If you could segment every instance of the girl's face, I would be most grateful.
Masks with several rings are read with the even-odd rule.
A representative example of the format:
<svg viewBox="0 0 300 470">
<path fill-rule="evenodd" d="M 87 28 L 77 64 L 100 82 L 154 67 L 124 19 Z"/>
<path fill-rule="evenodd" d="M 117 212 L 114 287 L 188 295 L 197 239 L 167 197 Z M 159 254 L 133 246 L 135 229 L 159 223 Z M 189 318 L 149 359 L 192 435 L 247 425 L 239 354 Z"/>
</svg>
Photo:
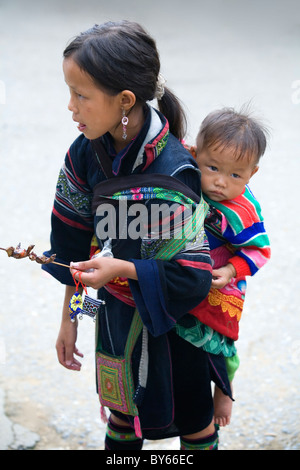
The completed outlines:
<svg viewBox="0 0 300 470">
<path fill-rule="evenodd" d="M 70 57 L 63 60 L 63 70 L 65 79 L 70 91 L 70 99 L 68 108 L 72 113 L 73 120 L 78 123 L 78 128 L 87 138 L 92 140 L 98 138 L 108 132 L 115 138 L 121 134 L 121 127 L 122 109 L 120 95 L 113 96 L 109 95 L 96 86 L 90 75 L 82 70 L 73 59 Z"/>
<path fill-rule="evenodd" d="M 251 177 L 259 169 L 253 156 L 249 158 L 246 156 L 237 160 L 231 147 L 219 148 L 214 148 L 210 147 L 198 152 L 196 158 L 197 163 L 201 172 L 201 184 L 203 193 L 208 196 L 211 200 L 218 202 L 225 200 L 230 200 L 236 198 L 241 194 L 248 183 Z"/>
</svg>

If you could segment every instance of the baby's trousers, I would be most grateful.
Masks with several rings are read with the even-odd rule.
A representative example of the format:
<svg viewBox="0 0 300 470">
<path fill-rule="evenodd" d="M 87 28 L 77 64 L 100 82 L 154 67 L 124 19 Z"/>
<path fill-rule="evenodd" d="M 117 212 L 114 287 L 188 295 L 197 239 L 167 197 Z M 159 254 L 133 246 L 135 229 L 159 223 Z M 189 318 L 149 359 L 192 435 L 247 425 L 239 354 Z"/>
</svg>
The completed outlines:
<svg viewBox="0 0 300 470">
<path fill-rule="evenodd" d="M 237 354 L 233 355 L 235 356 L 229 357 L 225 357 L 225 361 L 226 367 L 227 372 L 229 381 L 232 382 L 235 374 L 239 366 L 240 362 L 239 358 Z"/>
</svg>

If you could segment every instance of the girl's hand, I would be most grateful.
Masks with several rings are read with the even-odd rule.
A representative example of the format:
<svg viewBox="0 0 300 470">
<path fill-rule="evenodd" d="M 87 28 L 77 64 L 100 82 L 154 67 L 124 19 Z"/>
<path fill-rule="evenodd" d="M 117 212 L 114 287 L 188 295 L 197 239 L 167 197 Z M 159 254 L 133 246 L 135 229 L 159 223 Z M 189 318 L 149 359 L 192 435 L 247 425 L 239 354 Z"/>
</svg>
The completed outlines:
<svg viewBox="0 0 300 470">
<path fill-rule="evenodd" d="M 116 277 L 124 277 L 132 279 L 137 279 L 134 263 L 110 257 L 98 257 L 88 261 L 71 263 L 71 274 L 77 280 L 81 281 L 82 283 L 95 289 L 99 289 Z"/>
<path fill-rule="evenodd" d="M 56 344 L 57 355 L 58 357 L 59 363 L 68 369 L 76 371 L 81 371 L 81 363 L 73 356 L 76 355 L 83 358 L 83 355 L 76 346 L 77 332 L 77 324 L 71 322 L 69 318 L 62 322 Z"/>
<path fill-rule="evenodd" d="M 231 278 L 235 277 L 236 276 L 236 272 L 234 266 L 230 263 L 227 264 L 227 265 L 218 269 L 213 270 L 212 273 L 213 278 L 211 286 L 214 288 L 220 289 L 224 287 L 230 282 Z"/>
</svg>

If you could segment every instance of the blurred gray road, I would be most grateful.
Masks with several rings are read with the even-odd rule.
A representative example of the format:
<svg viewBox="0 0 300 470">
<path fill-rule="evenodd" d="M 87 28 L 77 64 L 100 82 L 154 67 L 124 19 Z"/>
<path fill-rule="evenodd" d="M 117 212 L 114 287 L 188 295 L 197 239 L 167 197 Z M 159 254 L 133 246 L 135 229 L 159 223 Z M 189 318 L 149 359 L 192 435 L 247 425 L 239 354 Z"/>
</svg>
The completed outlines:
<svg viewBox="0 0 300 470">
<path fill-rule="evenodd" d="M 170 86 L 185 104 L 189 119 L 189 140 L 193 142 L 200 122 L 210 110 L 223 106 L 239 107 L 250 102 L 254 113 L 263 119 L 271 130 L 270 145 L 251 187 L 261 202 L 273 250 L 272 261 L 250 281 L 238 346 L 241 362 L 234 386 L 236 400 L 231 425 L 220 433 L 220 448 L 224 450 L 300 449 L 299 422 L 300 321 L 299 308 L 299 242 L 298 197 L 300 164 L 299 143 L 300 115 L 300 6 L 297 0 L 223 0 L 203 1 L 155 0 L 151 2 L 88 0 L 40 1 L 0 0 L 0 246 L 35 243 L 38 254 L 49 246 L 50 217 L 57 174 L 69 145 L 78 134 L 67 108 L 68 94 L 61 71 L 62 51 L 70 38 L 93 24 L 112 19 L 131 19 L 142 23 L 156 39 L 161 56 L 162 71 Z M 43 276 L 38 266 L 28 260 L 16 261 L 0 251 L 0 449 L 24 448 L 45 449 L 102 449 L 105 426 L 100 422 L 98 399 L 95 393 L 93 349 L 94 339 L 93 323 L 86 319 L 81 324 L 77 346 L 85 353 L 82 373 L 70 373 L 58 365 L 54 348 L 60 320 L 63 287 Z M 178 449 L 177 439 L 146 443 L 148 449 Z"/>
</svg>

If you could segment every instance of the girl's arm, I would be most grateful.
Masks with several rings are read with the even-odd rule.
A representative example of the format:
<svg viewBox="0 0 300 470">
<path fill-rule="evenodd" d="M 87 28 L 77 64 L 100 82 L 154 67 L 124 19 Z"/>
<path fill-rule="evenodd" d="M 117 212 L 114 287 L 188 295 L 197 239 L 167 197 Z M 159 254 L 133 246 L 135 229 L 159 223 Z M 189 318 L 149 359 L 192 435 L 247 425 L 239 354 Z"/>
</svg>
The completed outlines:
<svg viewBox="0 0 300 470">
<path fill-rule="evenodd" d="M 69 303 L 72 296 L 75 292 L 75 287 L 71 286 L 66 286 L 61 325 L 59 333 L 56 344 L 57 356 L 60 364 L 66 368 L 72 370 L 79 371 L 81 368 L 81 363 L 73 356 L 76 355 L 83 358 L 83 355 L 76 346 L 77 334 L 77 319 L 74 324 L 70 321 L 69 310 Z"/>
</svg>

